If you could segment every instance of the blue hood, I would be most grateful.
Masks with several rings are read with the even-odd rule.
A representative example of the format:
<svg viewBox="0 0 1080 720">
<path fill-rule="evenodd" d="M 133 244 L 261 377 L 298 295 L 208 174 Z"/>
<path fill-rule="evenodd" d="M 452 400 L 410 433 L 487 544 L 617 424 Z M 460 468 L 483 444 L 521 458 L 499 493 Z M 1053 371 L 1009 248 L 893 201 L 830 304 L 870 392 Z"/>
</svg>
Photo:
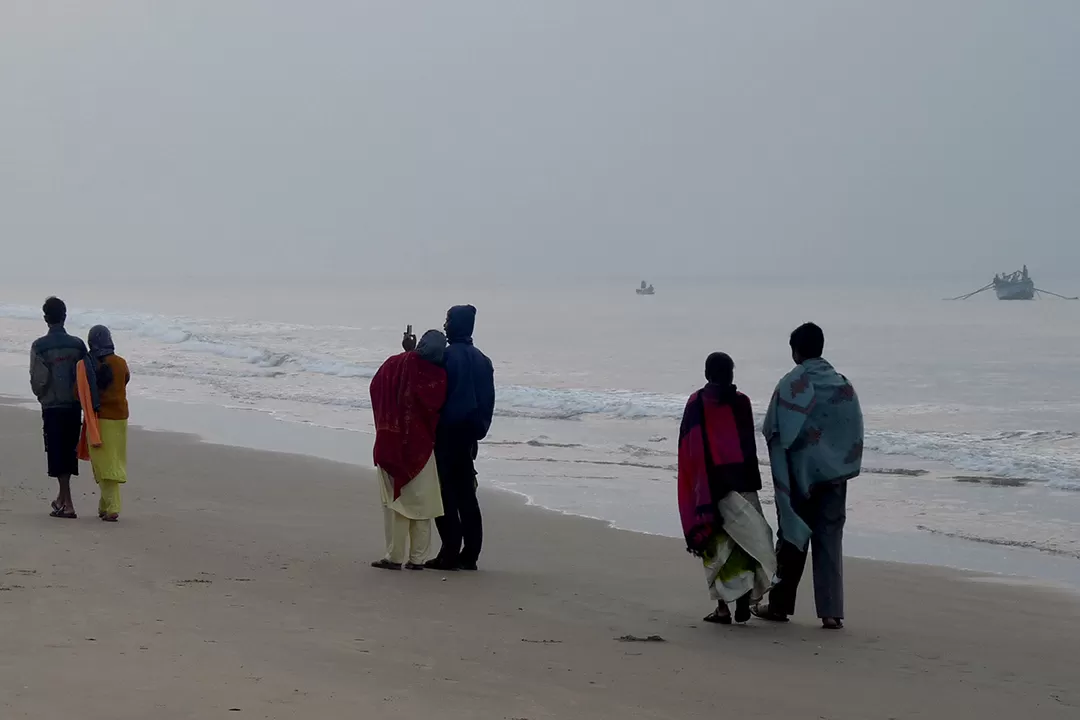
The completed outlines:
<svg viewBox="0 0 1080 720">
<path fill-rule="evenodd" d="M 475 327 L 476 308 L 470 305 L 453 307 L 447 312 L 446 334 L 450 344 L 445 353 L 445 362 L 448 383 L 446 400 L 440 418 L 441 424 L 463 426 L 468 429 L 474 440 L 482 440 L 487 434 L 492 421 L 495 402 L 494 371 L 490 359 L 473 345 L 472 335 Z"/>
<path fill-rule="evenodd" d="M 448 343 L 471 343 L 475 327 L 477 309 L 471 305 L 459 305 L 451 308 L 447 313 L 445 328 Z"/>
</svg>

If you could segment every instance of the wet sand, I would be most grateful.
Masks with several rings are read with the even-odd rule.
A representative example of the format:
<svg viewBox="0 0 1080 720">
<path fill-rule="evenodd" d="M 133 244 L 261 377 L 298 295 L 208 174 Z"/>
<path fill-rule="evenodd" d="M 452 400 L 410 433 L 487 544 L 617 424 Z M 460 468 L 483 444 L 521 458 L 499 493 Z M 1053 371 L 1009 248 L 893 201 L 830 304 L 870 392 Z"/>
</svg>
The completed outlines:
<svg viewBox="0 0 1080 720">
<path fill-rule="evenodd" d="M 1023 712 L 1023 717 L 1075 718 L 1080 708 L 1074 649 L 1080 645 L 1080 599 L 1069 592 L 935 568 L 851 560 L 848 564 L 848 629 L 838 634 L 819 630 L 808 591 L 793 624 L 720 628 L 699 622 L 710 607 L 698 564 L 674 540 L 612 530 L 603 524 L 526 507 L 511 494 L 484 493 L 488 540 L 480 574 L 392 573 L 368 568 L 382 550 L 381 514 L 374 478 L 366 469 L 314 459 L 210 445 L 176 434 L 133 432 L 124 518 L 115 526 L 97 521 L 95 487 L 88 470 L 75 484 L 80 520 L 67 522 L 46 516 L 55 483 L 45 477 L 39 420 L 24 409 L 0 408 L 0 718 L 417 718 L 763 718 L 977 718 Z M 620 642 L 625 635 L 663 637 L 659 643 Z"/>
</svg>

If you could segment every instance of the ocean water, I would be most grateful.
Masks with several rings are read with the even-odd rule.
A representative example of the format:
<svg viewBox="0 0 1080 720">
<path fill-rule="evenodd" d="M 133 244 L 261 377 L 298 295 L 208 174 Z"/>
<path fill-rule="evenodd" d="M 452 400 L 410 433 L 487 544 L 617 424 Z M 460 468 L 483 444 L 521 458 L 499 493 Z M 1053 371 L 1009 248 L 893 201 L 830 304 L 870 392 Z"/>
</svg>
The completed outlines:
<svg viewBox="0 0 1080 720">
<path fill-rule="evenodd" d="M 1074 563 L 1080 579 L 1080 353 L 1080 303 L 1047 300 L 1006 304 L 990 298 L 943 303 L 951 288 L 862 287 L 839 290 L 749 282 L 669 281 L 652 297 L 636 297 L 632 281 L 579 284 L 430 282 L 384 284 L 279 280 L 260 283 L 192 282 L 96 287 L 7 286 L 0 291 L 0 392 L 24 394 L 27 346 L 41 332 L 40 301 L 47 293 L 62 293 L 72 310 L 68 328 L 83 335 L 95 323 L 108 324 L 133 370 L 132 395 L 149 401 L 253 410 L 267 420 L 338 430 L 334 441 L 368 448 L 372 431 L 367 384 L 383 358 L 396 351 L 403 326 L 440 327 L 447 306 L 470 301 L 479 307 L 476 342 L 495 362 L 498 387 L 497 416 L 480 465 L 483 481 L 527 496 L 537 505 L 602 519 L 630 529 L 678 536 L 673 484 L 678 425 L 686 396 L 702 384 L 702 362 L 709 351 L 723 350 L 735 357 L 738 384 L 754 401 L 759 417 L 777 379 L 792 366 L 786 336 L 796 324 L 813 319 L 827 330 L 827 357 L 856 384 L 866 415 L 868 472 L 853 485 L 849 525 L 864 554 L 936 563 L 940 545 L 924 544 L 931 537 L 952 547 L 1026 548 L 1032 562 Z"/>
</svg>

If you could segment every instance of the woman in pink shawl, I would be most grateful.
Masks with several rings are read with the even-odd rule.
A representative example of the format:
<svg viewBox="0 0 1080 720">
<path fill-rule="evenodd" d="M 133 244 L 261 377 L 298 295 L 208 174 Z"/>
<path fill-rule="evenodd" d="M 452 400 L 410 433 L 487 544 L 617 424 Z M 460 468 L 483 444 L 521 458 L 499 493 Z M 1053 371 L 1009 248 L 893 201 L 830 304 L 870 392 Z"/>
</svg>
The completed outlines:
<svg viewBox="0 0 1080 720">
<path fill-rule="evenodd" d="M 761 485 L 751 404 L 747 396 L 739 392 L 733 382 L 734 362 L 725 353 L 713 353 L 707 358 L 705 370 L 707 384 L 689 398 L 681 424 L 678 460 L 678 492 L 680 513 L 688 551 L 702 559 L 711 598 L 717 602 L 717 609 L 705 618 L 705 622 L 730 624 L 733 618 L 728 603 L 736 603 L 734 621 L 742 623 L 751 619 L 751 602 L 759 600 L 771 587 L 776 568 L 772 531 L 762 513 L 758 495 Z"/>
</svg>

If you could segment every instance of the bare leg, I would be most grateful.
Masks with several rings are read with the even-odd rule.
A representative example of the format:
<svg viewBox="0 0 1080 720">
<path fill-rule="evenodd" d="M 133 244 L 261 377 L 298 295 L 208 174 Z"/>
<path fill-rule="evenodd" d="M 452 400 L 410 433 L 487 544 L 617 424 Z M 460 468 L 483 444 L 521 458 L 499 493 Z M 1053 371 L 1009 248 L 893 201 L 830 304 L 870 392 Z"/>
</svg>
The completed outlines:
<svg viewBox="0 0 1080 720">
<path fill-rule="evenodd" d="M 734 621 L 741 623 L 747 622 L 752 617 L 751 606 L 751 593 L 749 592 L 736 600 L 736 610 L 734 616 Z"/>
<path fill-rule="evenodd" d="M 731 624 L 731 615 L 730 610 L 727 605 L 723 600 L 719 600 L 715 611 L 704 618 L 704 622 L 718 624 L 722 624 L 726 625 Z"/>
<path fill-rule="evenodd" d="M 71 475 L 63 475 L 58 477 L 59 491 L 58 501 L 64 511 L 68 513 L 74 512 L 74 508 L 70 485 Z"/>
</svg>

